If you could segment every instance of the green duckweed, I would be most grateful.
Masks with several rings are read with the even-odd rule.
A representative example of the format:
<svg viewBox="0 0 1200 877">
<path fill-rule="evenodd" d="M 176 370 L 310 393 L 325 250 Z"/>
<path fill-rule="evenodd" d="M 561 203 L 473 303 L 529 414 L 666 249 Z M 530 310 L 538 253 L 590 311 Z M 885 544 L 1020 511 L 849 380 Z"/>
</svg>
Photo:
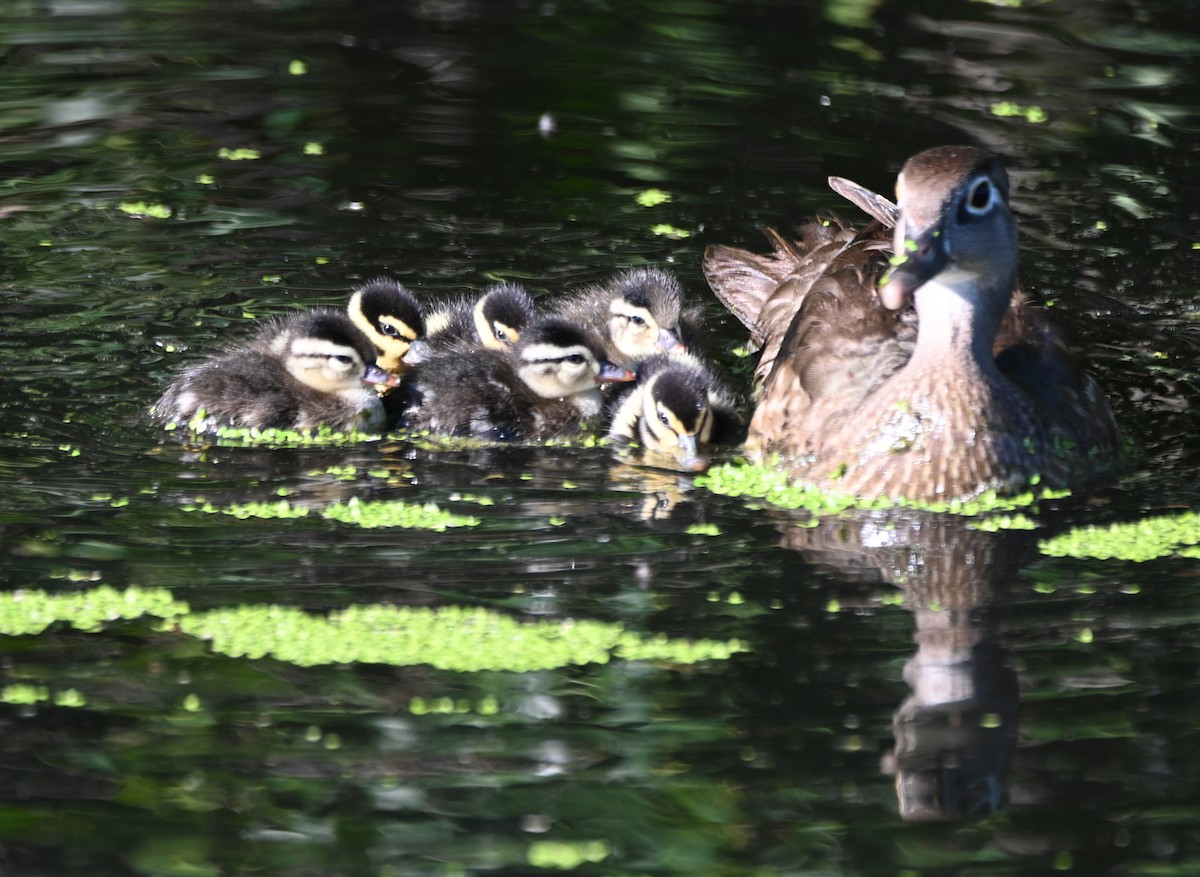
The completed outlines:
<svg viewBox="0 0 1200 877">
<path fill-rule="evenodd" d="M 935 502 L 885 498 L 862 500 L 851 495 L 825 491 L 792 479 L 782 467 L 735 462 L 712 467 L 707 472 L 696 477 L 695 484 L 715 493 L 763 500 L 773 506 L 788 509 L 803 509 L 815 514 L 831 515 L 851 509 L 879 509 L 902 508 L 960 515 L 969 517 L 1028 508 L 1043 500 L 1060 499 L 1070 495 L 1069 491 L 1038 488 L 1034 479 L 1030 490 L 1015 496 L 1002 496 L 994 490 L 985 491 L 976 497 Z M 1020 518 L 1014 516 L 1008 520 L 1008 526 L 1021 526 Z M 1000 522 L 996 529 L 1006 525 Z"/>
<path fill-rule="evenodd" d="M 136 618 L 146 615 L 162 618 L 172 618 L 189 612 L 188 604 L 175 600 L 169 590 L 130 588 L 122 591 L 103 585 L 92 589 L 58 594 L 40 590 L 20 590 L 0 595 L 0 634 L 12 636 L 38 634 L 56 622 L 65 622 L 81 630 L 94 631 L 115 620 Z"/>
<path fill-rule="evenodd" d="M 366 501 L 353 498 L 347 501 L 335 503 L 320 511 L 322 517 L 366 528 L 395 527 L 432 530 L 440 532 L 452 527 L 465 527 L 478 526 L 480 518 L 468 515 L 460 515 L 442 510 L 433 503 L 418 504 L 395 501 Z"/>
<path fill-rule="evenodd" d="M 594 840 L 581 842 L 541 841 L 532 843 L 527 852 L 527 859 L 530 865 L 537 868 L 563 870 L 574 870 L 585 864 L 603 862 L 611 853 L 608 841 Z"/>
<path fill-rule="evenodd" d="M 677 640 L 663 636 L 641 637 L 616 624 L 571 619 L 525 622 L 479 607 L 404 607 L 381 605 L 357 606 L 318 617 L 295 608 L 270 605 L 237 607 L 179 618 L 181 631 L 211 641 L 213 650 L 226 655 L 256 659 L 268 657 L 302 666 L 339 663 L 371 663 L 401 666 L 423 664 L 458 672 L 493 670 L 524 672 L 610 661 L 615 656 L 629 660 L 662 661 L 679 664 L 725 659 L 745 648 L 739 641 Z"/>
<path fill-rule="evenodd" d="M 1077 527 L 1057 536 L 1039 542 L 1040 551 L 1051 556 L 1123 560 L 1141 562 L 1174 554 L 1191 557 L 1196 557 L 1196 546 L 1200 544 L 1200 513 L 1189 511 L 1174 515 L 1151 517 L 1132 522 L 1115 523 L 1104 526 Z"/>
<path fill-rule="evenodd" d="M 419 504 L 396 501 L 364 501 L 356 497 L 344 502 L 336 502 L 316 512 L 302 506 L 294 506 L 286 499 L 217 506 L 207 501 L 191 506 L 186 506 L 184 510 L 225 514 L 241 519 L 295 519 L 315 514 L 324 518 L 365 528 L 395 528 L 423 529 L 441 532 L 452 527 L 467 527 L 479 525 L 481 519 L 468 515 L 460 515 L 445 511 L 432 503 Z"/>
</svg>

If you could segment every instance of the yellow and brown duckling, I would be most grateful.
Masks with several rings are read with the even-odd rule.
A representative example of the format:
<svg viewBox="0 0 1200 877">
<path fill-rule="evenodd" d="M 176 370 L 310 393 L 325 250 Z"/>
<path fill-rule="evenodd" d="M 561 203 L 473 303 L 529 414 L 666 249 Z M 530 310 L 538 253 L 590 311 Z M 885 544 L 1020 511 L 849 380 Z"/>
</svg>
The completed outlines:
<svg viewBox="0 0 1200 877">
<path fill-rule="evenodd" d="M 634 372 L 603 359 L 603 347 L 596 338 L 567 321 L 545 317 L 527 326 L 511 353 L 481 347 L 459 348 L 424 362 L 414 370 L 409 389 L 412 399 L 402 424 L 408 429 L 450 436 L 474 437 L 498 441 L 526 440 L 537 441 L 577 434 L 585 426 L 595 425 L 602 413 L 603 401 L 599 383 L 634 380 Z"/>
<path fill-rule="evenodd" d="M 1109 466 L 1119 453 L 1119 437 L 1109 403 L 1095 381 L 1075 365 L 1054 325 L 1017 290 L 1017 226 L 1008 205 L 1009 179 L 998 157 L 972 147 L 941 147 L 920 153 L 906 162 L 897 182 L 897 205 L 860 187 L 854 201 L 869 210 L 878 221 L 860 233 L 833 219 L 803 227 L 802 240 L 793 244 L 771 232 L 775 252 L 765 256 L 725 247 L 709 248 L 704 269 L 715 292 L 751 331 L 764 348 L 757 374 L 762 389 L 749 428 L 747 451 L 762 463 L 778 458 L 793 476 L 828 489 L 869 498 L 886 497 L 936 501 L 974 496 L 990 489 L 1009 494 L 1025 490 L 1032 481 L 1056 487 Z"/>
<path fill-rule="evenodd" d="M 377 349 L 376 363 L 388 373 L 402 375 L 412 363 L 407 359 L 414 343 L 425 334 L 425 319 L 420 305 L 412 293 L 397 281 L 380 276 L 368 282 L 354 291 L 347 305 L 347 313 L 356 326 L 372 341 Z"/>
<path fill-rule="evenodd" d="M 398 380 L 374 363 L 375 349 L 369 339 L 340 311 L 317 310 L 274 320 L 250 339 L 182 371 L 151 410 L 152 418 L 163 424 L 187 424 L 197 432 L 214 431 L 223 427 L 245 428 L 310 429 L 322 426 L 345 431 L 374 431 L 385 426 L 384 411 L 376 392 L 368 384 L 398 384 Z"/>
<path fill-rule="evenodd" d="M 663 352 L 683 350 L 698 326 L 698 314 L 684 308 L 683 290 L 677 279 L 668 271 L 653 266 L 623 270 L 602 283 L 568 294 L 553 309 L 554 314 L 596 331 L 604 340 L 609 359 L 627 364 Z"/>
<path fill-rule="evenodd" d="M 504 351 L 513 349 L 519 341 L 521 332 L 540 315 L 536 304 L 524 287 L 515 283 L 498 283 L 488 286 L 479 297 L 462 297 L 449 302 L 433 311 L 427 318 L 425 341 L 414 350 L 408 361 L 415 364 L 463 345 L 481 345 L 490 349 Z"/>
<path fill-rule="evenodd" d="M 636 365 L 637 383 L 617 386 L 608 404 L 611 414 L 608 437 L 620 454 L 649 466 L 685 471 L 700 471 L 708 467 L 706 451 L 710 444 L 734 441 L 742 427 L 734 398 L 708 366 L 694 356 L 684 353 L 664 354 L 647 358 Z"/>
</svg>

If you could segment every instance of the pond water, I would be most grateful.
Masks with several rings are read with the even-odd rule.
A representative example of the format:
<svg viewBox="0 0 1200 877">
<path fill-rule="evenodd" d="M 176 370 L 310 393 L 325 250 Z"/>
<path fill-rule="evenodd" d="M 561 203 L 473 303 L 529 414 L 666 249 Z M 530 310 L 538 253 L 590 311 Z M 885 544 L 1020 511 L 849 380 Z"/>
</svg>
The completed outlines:
<svg viewBox="0 0 1200 877">
<path fill-rule="evenodd" d="M 0 4 L 0 311 L 0 473 L 0 875 L 368 875 L 532 873 L 739 875 L 1194 874 L 1200 871 L 1200 571 L 1196 553 L 1199 322 L 1196 2 L 910 3 L 548 3 L 435 0 L 203 3 L 196 0 L 33 0 Z M 173 372 L 270 314 L 341 301 L 358 281 L 386 272 L 428 298 L 512 279 L 547 297 L 637 264 L 670 266 L 712 320 L 714 358 L 747 390 L 740 329 L 706 290 L 699 257 L 712 242 L 760 247 L 759 226 L 790 228 L 826 207 L 853 214 L 824 184 L 835 173 L 887 192 L 903 158 L 932 144 L 975 142 L 1007 156 L 1023 235 L 1023 281 L 1066 327 L 1105 387 L 1136 454 L 1120 480 L 1028 513 L 1039 529 L 976 530 L 968 517 L 911 512 L 812 515 L 710 491 L 687 476 L 629 468 L 598 447 L 440 448 L 395 437 L 348 447 L 206 447 L 164 438 L 143 416 Z M 1056 556 L 1043 540 L 1058 532 L 1172 515 L 1177 527 L 1157 546 L 1150 530 L 1120 543 L 1139 559 Z M 442 530 L 366 526 L 321 515 L 356 502 L 431 504 L 465 518 Z M 298 517 L 222 513 L 283 499 Z M 645 207 L 636 196 L 652 188 L 671 200 Z"/>
</svg>

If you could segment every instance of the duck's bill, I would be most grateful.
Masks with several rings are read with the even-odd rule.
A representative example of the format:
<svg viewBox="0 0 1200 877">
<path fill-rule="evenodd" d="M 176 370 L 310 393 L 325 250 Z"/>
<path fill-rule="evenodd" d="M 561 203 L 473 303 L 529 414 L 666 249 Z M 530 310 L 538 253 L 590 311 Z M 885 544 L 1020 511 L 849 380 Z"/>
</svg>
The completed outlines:
<svg viewBox="0 0 1200 877">
<path fill-rule="evenodd" d="M 364 383 L 394 387 L 400 385 L 401 381 L 399 377 L 388 372 L 377 365 L 373 364 L 368 366 L 364 374 L 363 379 Z"/>
<path fill-rule="evenodd" d="M 891 310 L 899 309 L 908 303 L 917 289 L 941 271 L 946 262 L 946 252 L 938 229 L 928 230 L 920 233 L 905 235 L 898 229 L 896 234 L 895 255 L 892 259 L 893 266 L 884 276 L 878 290 L 881 303 Z"/>
<path fill-rule="evenodd" d="M 637 377 L 635 372 L 625 367 L 613 363 L 603 359 L 600 363 L 600 370 L 596 377 L 596 382 L 627 382 L 634 381 Z"/>
</svg>

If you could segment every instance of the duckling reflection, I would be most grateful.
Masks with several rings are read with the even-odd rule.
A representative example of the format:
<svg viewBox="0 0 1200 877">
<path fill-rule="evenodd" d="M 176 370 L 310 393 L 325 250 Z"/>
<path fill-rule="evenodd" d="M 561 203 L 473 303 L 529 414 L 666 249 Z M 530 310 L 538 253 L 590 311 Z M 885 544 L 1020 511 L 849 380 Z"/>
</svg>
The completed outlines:
<svg viewBox="0 0 1200 877">
<path fill-rule="evenodd" d="M 840 574 L 859 579 L 866 570 L 903 589 L 906 607 L 914 613 L 916 651 L 903 668 L 911 693 L 893 714 L 894 748 L 883 764 L 883 771 L 894 774 L 901 817 L 912 822 L 984 816 L 1006 804 L 1006 771 L 1016 745 L 1018 694 L 1016 675 L 998 638 L 995 615 L 1003 594 L 1023 564 L 1036 555 L 1036 536 L 1028 531 L 987 532 L 972 528 L 970 518 L 929 513 L 893 511 L 853 513 L 826 520 L 814 528 L 798 528 L 790 520 L 781 526 L 784 545 Z"/>
<path fill-rule="evenodd" d="M 627 363 L 663 352 L 682 350 L 698 329 L 699 317 L 697 313 L 683 308 L 683 291 L 677 279 L 669 272 L 658 268 L 644 267 L 622 271 L 603 283 L 588 287 L 567 296 L 559 302 L 553 313 L 599 333 L 604 340 L 608 357 L 617 362 Z"/>
<path fill-rule="evenodd" d="M 638 382 L 617 387 L 609 401 L 610 419 L 608 437 L 621 455 L 650 466 L 687 471 L 700 471 L 708 467 L 706 451 L 710 444 L 733 441 L 741 424 L 732 395 L 704 362 L 685 353 L 655 355 L 637 364 Z"/>
<path fill-rule="evenodd" d="M 479 344 L 486 348 L 503 351 L 511 350 L 519 341 L 521 332 L 539 316 L 537 306 L 525 288 L 515 283 L 499 283 L 488 286 L 478 298 L 460 298 L 445 304 L 430 314 L 426 322 L 426 335 L 424 341 L 407 360 L 411 364 L 416 364 L 465 344 Z"/>
<path fill-rule="evenodd" d="M 548 318 L 529 325 L 511 354 L 478 346 L 432 358 L 416 368 L 411 384 L 411 403 L 403 418 L 404 427 L 450 436 L 467 436 L 491 440 L 542 440 L 573 435 L 598 423 L 604 403 L 598 385 L 603 382 L 631 381 L 635 373 L 603 359 L 600 342 L 565 320 Z"/>
<path fill-rule="evenodd" d="M 151 417 L 162 424 L 187 423 L 197 432 L 214 431 L 222 427 L 251 428 L 309 429 L 324 426 L 337 430 L 380 430 L 385 424 L 385 412 L 377 394 L 365 384 L 395 384 L 398 380 L 375 364 L 376 348 L 343 312 L 318 310 L 271 321 L 256 336 L 183 371 L 169 385 L 165 393 L 151 409 Z"/>
<path fill-rule="evenodd" d="M 412 363 L 408 358 L 413 344 L 425 334 L 425 320 L 420 305 L 410 291 L 398 282 L 386 277 L 379 277 L 368 282 L 354 291 L 347 305 L 347 312 L 353 322 L 376 346 L 378 352 L 375 362 L 392 375 L 402 375 Z"/>
</svg>

